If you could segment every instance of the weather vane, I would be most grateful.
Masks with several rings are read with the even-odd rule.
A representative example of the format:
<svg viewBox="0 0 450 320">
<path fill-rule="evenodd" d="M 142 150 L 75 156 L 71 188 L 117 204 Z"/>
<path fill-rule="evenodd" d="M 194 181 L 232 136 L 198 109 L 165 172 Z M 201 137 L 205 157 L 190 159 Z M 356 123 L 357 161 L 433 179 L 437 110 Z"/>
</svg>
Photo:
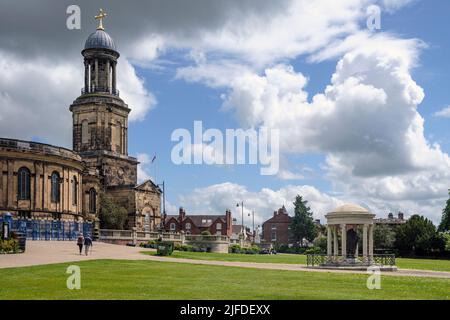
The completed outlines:
<svg viewBox="0 0 450 320">
<path fill-rule="evenodd" d="M 99 12 L 99 14 L 95 16 L 95 19 L 99 20 L 99 27 L 98 25 L 97 30 L 104 30 L 103 23 L 103 19 L 107 17 L 107 13 L 102 10 L 104 9 L 100 9 Z"/>
</svg>

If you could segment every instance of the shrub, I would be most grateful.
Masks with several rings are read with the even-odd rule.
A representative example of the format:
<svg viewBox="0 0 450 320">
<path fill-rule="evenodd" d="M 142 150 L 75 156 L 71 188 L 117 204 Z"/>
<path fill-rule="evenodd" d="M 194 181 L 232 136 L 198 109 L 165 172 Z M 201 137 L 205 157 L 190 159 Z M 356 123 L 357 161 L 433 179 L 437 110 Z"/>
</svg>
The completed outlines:
<svg viewBox="0 0 450 320">
<path fill-rule="evenodd" d="M 19 253 L 19 244 L 17 239 L 12 239 L 8 240 L 0 240 L 0 253 Z"/>
<path fill-rule="evenodd" d="M 314 247 L 320 248 L 322 252 L 326 252 L 327 248 L 327 237 L 323 236 L 318 236 L 313 242 Z"/>
<path fill-rule="evenodd" d="M 306 249 L 304 253 L 307 254 L 321 254 L 325 252 L 319 247 L 312 247 L 307 249 Z"/>
<path fill-rule="evenodd" d="M 236 244 L 234 244 L 230 246 L 229 249 L 229 253 L 241 253 L 242 249 L 241 249 L 240 245 Z"/>
</svg>

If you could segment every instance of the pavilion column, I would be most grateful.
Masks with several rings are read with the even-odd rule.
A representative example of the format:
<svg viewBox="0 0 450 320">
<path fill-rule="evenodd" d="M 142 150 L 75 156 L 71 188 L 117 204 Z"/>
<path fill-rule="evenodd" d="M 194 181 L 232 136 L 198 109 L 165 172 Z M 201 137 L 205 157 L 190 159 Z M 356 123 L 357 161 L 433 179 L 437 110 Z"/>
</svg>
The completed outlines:
<svg viewBox="0 0 450 320">
<path fill-rule="evenodd" d="M 344 258 L 344 260 L 347 256 L 347 251 L 346 244 L 347 240 L 346 238 L 347 234 L 346 229 L 346 224 L 341 224 L 341 238 L 342 258 Z"/>
<path fill-rule="evenodd" d="M 333 239 L 334 251 L 334 255 L 336 258 L 339 254 L 338 250 L 338 235 L 337 237 L 338 230 L 337 226 L 333 226 Z"/>
<path fill-rule="evenodd" d="M 369 258 L 371 262 L 373 259 L 373 225 L 369 225 L 369 244 L 368 248 L 369 252 Z"/>
<path fill-rule="evenodd" d="M 368 253 L 368 226 L 369 225 L 365 224 L 363 226 L 363 257 L 365 261 L 366 261 Z"/>
<path fill-rule="evenodd" d="M 98 59 L 95 59 L 95 88 L 97 88 L 99 84 L 98 77 L 99 73 L 98 64 Z"/>
<path fill-rule="evenodd" d="M 327 254 L 328 256 L 332 256 L 332 237 L 331 226 L 327 226 Z"/>
</svg>

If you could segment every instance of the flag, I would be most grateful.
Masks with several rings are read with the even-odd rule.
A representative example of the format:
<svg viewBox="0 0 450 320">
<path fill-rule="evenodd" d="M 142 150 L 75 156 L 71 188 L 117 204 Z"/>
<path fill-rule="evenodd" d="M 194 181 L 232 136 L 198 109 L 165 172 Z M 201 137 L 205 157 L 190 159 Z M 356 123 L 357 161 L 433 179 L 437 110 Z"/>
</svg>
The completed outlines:
<svg viewBox="0 0 450 320">
<path fill-rule="evenodd" d="M 151 163 L 153 163 L 156 159 L 156 155 L 152 158 Z"/>
</svg>

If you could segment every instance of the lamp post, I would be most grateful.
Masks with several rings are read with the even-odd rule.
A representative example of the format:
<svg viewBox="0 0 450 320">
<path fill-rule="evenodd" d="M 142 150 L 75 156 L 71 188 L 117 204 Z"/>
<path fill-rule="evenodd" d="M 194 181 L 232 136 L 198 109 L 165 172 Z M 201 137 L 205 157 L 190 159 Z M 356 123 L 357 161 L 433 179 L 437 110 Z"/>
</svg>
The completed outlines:
<svg viewBox="0 0 450 320">
<path fill-rule="evenodd" d="M 253 209 L 252 211 L 252 223 L 253 237 L 253 241 L 254 243 L 255 233 L 255 213 Z M 250 217 L 250 213 L 249 212 L 248 217 Z"/>
<path fill-rule="evenodd" d="M 242 201 L 241 203 L 237 203 L 236 207 L 241 207 L 242 209 L 242 222 L 241 229 L 243 240 L 245 237 L 244 220 L 244 202 Z"/>
</svg>

